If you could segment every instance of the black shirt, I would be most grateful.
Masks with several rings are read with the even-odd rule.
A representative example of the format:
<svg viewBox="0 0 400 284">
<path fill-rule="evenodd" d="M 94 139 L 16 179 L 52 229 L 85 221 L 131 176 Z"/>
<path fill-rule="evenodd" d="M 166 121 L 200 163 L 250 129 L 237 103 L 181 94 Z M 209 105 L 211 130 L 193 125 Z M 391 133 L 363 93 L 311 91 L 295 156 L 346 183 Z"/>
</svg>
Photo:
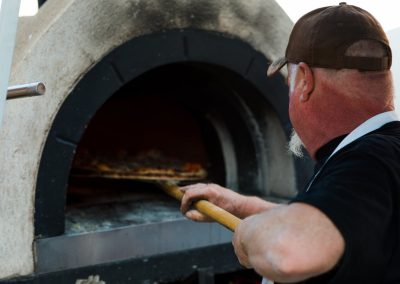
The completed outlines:
<svg viewBox="0 0 400 284">
<path fill-rule="evenodd" d="M 360 283 L 364 284 L 373 283 L 400 283 L 400 122 L 396 121 L 385 124 L 380 128 L 358 139 L 340 150 L 326 163 L 308 191 L 300 193 L 292 202 L 301 202 L 309 204 L 317 208 L 327 215 L 340 231 L 345 241 L 345 252 L 337 266 L 332 271 L 301 283 Z M 339 137 L 326 145 L 317 152 L 317 161 L 316 172 L 344 137 Z"/>
</svg>

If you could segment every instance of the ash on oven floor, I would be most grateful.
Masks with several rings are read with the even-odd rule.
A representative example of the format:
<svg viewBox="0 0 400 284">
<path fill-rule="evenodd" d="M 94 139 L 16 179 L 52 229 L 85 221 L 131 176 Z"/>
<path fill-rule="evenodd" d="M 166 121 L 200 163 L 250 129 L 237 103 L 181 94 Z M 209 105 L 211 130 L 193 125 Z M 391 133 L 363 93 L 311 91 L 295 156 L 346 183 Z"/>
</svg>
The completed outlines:
<svg viewBox="0 0 400 284">
<path fill-rule="evenodd" d="M 69 190 L 66 211 L 65 210 L 66 233 L 73 234 L 106 230 L 128 226 L 145 224 L 175 220 L 184 218 L 179 209 L 180 205 L 179 201 L 173 199 L 162 192 L 161 189 L 146 184 L 120 183 L 122 182 L 109 184 L 103 182 L 103 186 L 92 187 L 82 183 L 77 187 L 70 187 Z"/>
<path fill-rule="evenodd" d="M 155 200 L 151 201 L 147 200 L 142 202 L 138 201 L 121 203 L 102 204 L 93 206 L 74 208 L 68 208 L 66 212 L 66 232 L 71 234 L 105 230 L 121 227 L 135 225 L 169 221 L 184 218 L 179 209 L 179 203 L 176 201 L 168 202 Z"/>
</svg>

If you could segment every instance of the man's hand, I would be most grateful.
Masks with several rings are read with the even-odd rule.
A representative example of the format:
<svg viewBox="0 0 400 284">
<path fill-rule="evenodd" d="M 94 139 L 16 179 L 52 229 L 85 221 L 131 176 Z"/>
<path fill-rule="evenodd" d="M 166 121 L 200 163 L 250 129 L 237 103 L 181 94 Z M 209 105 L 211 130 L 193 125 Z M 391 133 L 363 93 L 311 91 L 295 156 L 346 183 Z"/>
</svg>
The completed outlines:
<svg viewBox="0 0 400 284">
<path fill-rule="evenodd" d="M 184 193 L 181 205 L 181 209 L 182 213 L 186 215 L 189 219 L 196 221 L 212 221 L 210 218 L 196 210 L 191 208 L 192 203 L 198 200 L 207 200 L 217 206 L 224 209 L 232 214 L 236 215 L 237 207 L 240 207 L 240 203 L 243 202 L 243 196 L 233 191 L 215 184 L 209 184 L 200 183 L 192 185 L 181 187 L 181 189 Z"/>
<path fill-rule="evenodd" d="M 240 218 L 245 218 L 251 215 L 259 213 L 269 209 L 275 207 L 277 204 L 266 201 L 256 197 L 251 197 L 242 195 L 232 190 L 220 186 L 216 184 L 209 184 L 199 183 L 179 188 L 184 192 L 184 195 L 181 204 L 181 211 L 190 219 L 196 221 L 212 221 L 211 219 L 196 210 L 191 208 L 192 203 L 198 200 L 206 200 Z"/>
</svg>

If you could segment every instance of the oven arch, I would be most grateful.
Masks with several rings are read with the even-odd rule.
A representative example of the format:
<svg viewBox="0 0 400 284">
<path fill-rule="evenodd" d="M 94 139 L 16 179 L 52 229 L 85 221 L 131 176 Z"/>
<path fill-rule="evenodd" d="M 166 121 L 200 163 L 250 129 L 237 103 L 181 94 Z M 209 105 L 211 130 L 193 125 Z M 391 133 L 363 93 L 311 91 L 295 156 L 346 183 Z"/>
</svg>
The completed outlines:
<svg viewBox="0 0 400 284">
<path fill-rule="evenodd" d="M 187 1 L 177 0 L 166 1 L 160 0 L 121 0 L 117 1 L 87 0 L 68 0 L 64 1 L 47 1 L 39 10 L 37 16 L 21 18 L 19 20 L 10 84 L 18 84 L 26 82 L 44 81 L 47 91 L 46 96 L 9 102 L 6 107 L 1 131 L 2 135 L 0 151 L 4 161 L 0 166 L 5 174 L 0 181 L 3 194 L 0 203 L 5 209 L 2 215 L 1 235 L 4 246 L 3 256 L 8 260 L 0 269 L 0 278 L 5 278 L 35 273 L 39 257 L 36 249 L 40 236 L 35 232 L 36 190 L 39 167 L 45 144 L 55 116 L 66 98 L 89 70 L 115 48 L 136 37 L 170 30 L 191 28 L 224 34 L 228 38 L 237 38 L 248 44 L 272 61 L 283 54 L 292 24 L 291 20 L 274 0 L 243 1 L 239 0 L 191 0 Z M 271 173 L 270 184 L 282 179 L 285 169 Z M 298 171 L 307 172 L 305 167 L 297 167 L 296 175 L 305 176 Z M 279 159 L 279 155 L 269 155 L 269 160 Z M 275 154 L 275 149 L 268 149 Z"/>
<path fill-rule="evenodd" d="M 64 211 L 67 181 L 70 168 L 76 146 L 88 123 L 97 110 L 109 98 L 126 83 L 149 71 L 168 64 L 192 62 L 219 66 L 228 70 L 240 77 L 257 89 L 274 113 L 270 118 L 280 125 L 283 136 L 274 141 L 282 144 L 290 132 L 290 124 L 287 114 L 287 92 L 283 77 L 279 76 L 267 79 L 265 73 L 268 63 L 264 55 L 254 49 L 248 44 L 240 40 L 229 37 L 225 35 L 201 30 L 185 29 L 181 30 L 171 30 L 135 38 L 116 48 L 88 71 L 78 83 L 63 103 L 52 124 L 42 153 L 37 180 L 35 200 L 35 234 L 36 238 L 56 236 L 64 233 Z M 300 187 L 304 182 L 304 177 L 302 171 L 293 169 L 293 179 Z M 255 115 L 243 98 L 239 98 L 237 102 L 242 104 L 243 113 L 250 115 Z M 293 167 L 292 157 L 282 157 L 285 166 Z M 262 162 L 262 151 L 256 151 L 255 155 Z M 303 168 L 298 161 L 294 162 L 296 169 Z M 281 180 L 276 183 L 282 185 L 287 182 Z M 258 187 L 263 185 L 263 181 L 258 181 Z M 248 127 L 256 132 L 254 125 Z M 293 188 L 286 190 L 293 194 Z M 259 167 L 258 170 L 265 170 L 265 167 Z M 253 123 L 250 117 L 247 122 Z M 254 138 L 259 134 L 254 133 Z"/>
</svg>

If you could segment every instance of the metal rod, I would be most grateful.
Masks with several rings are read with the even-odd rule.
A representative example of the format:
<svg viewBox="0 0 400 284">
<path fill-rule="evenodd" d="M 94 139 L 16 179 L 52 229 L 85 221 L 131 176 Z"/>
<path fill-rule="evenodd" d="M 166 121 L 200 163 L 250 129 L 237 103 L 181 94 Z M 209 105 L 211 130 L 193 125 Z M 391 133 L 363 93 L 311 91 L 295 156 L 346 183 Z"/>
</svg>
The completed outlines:
<svg viewBox="0 0 400 284">
<path fill-rule="evenodd" d="M 41 82 L 34 82 L 36 83 L 31 83 L 19 85 L 12 86 L 8 87 L 7 92 L 7 99 L 12 99 L 35 96 L 44 95 L 46 89 L 44 84 Z"/>
</svg>

